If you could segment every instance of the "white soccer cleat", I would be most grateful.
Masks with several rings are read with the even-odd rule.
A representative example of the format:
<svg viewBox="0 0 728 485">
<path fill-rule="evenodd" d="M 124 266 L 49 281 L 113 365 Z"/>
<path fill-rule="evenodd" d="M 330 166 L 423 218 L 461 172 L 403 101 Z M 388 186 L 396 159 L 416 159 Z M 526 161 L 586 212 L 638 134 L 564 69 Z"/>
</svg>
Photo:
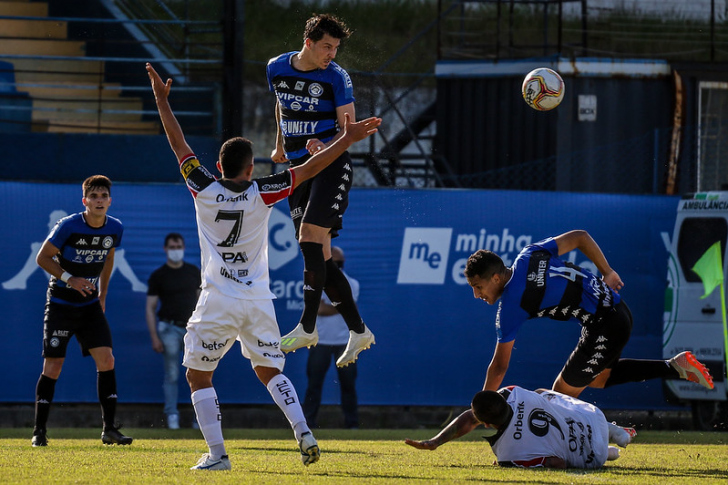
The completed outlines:
<svg viewBox="0 0 728 485">
<path fill-rule="evenodd" d="M 210 453 L 204 453 L 195 466 L 194 466 L 189 469 L 194 470 L 208 470 L 212 471 L 221 470 L 231 470 L 231 464 L 229 460 L 228 455 L 223 455 L 220 459 L 216 460 L 212 459 Z"/>
<path fill-rule="evenodd" d="M 316 440 L 310 431 L 302 434 L 301 439 L 298 444 L 301 452 L 301 458 L 304 465 L 307 466 L 318 461 L 320 457 L 320 450 Z"/>
<path fill-rule="evenodd" d="M 619 448 L 610 445 L 609 447 L 608 445 L 608 452 L 607 459 L 608 461 L 612 461 L 618 459 L 620 456 L 620 452 Z"/>
<path fill-rule="evenodd" d="M 709 389 L 714 389 L 713 380 L 707 368 L 701 363 L 697 359 L 691 351 L 685 351 L 668 360 L 669 364 L 678 372 L 681 378 L 701 385 Z"/>
<path fill-rule="evenodd" d="M 317 345 L 319 338 L 317 329 L 315 327 L 312 333 L 305 332 L 301 323 L 300 323 L 289 333 L 281 338 L 280 349 L 285 352 L 293 352 L 298 349 L 304 347 L 311 348 L 309 347 Z"/>
<path fill-rule="evenodd" d="M 349 339 L 345 350 L 336 362 L 337 367 L 344 367 L 355 362 L 360 352 L 366 349 L 369 349 L 371 345 L 375 344 L 375 337 L 365 324 L 365 331 L 361 334 L 356 333 L 350 329 L 349 334 Z"/>
<path fill-rule="evenodd" d="M 635 429 L 630 427 L 626 428 L 616 425 L 616 423 L 608 423 L 609 431 L 609 441 L 616 444 L 624 449 L 628 444 L 630 444 L 633 438 L 637 434 Z"/>
</svg>

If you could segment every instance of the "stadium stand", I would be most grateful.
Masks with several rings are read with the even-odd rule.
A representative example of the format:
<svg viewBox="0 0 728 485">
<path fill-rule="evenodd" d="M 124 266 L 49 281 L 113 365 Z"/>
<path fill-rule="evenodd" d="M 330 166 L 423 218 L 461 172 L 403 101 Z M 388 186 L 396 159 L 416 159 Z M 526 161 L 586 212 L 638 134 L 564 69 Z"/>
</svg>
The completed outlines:
<svg viewBox="0 0 728 485">
<path fill-rule="evenodd" d="M 28 93 L 32 104 L 32 114 L 30 122 L 33 132 L 144 134 L 159 134 L 159 123 L 152 121 L 142 121 L 142 98 L 121 96 L 122 86 L 118 83 L 105 82 L 105 61 L 95 59 L 86 59 L 86 41 L 68 40 L 68 22 L 48 17 L 48 2 L 10 1 L 0 1 L 0 41 L 0 60 L 10 64 L 14 71 L 15 90 Z M 3 122 L 20 123 L 16 118 L 9 120 L 9 110 L 2 117 Z"/>
</svg>

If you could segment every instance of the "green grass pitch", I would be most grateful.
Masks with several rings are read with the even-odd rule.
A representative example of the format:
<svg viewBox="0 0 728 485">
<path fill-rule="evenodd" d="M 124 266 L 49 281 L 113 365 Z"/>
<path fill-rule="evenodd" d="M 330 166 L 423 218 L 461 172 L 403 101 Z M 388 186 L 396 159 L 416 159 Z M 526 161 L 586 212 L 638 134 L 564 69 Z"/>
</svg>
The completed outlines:
<svg viewBox="0 0 728 485">
<path fill-rule="evenodd" d="M 49 447 L 35 448 L 30 447 L 31 429 L 0 429 L 0 484 L 161 484 L 196 483 L 213 484 L 242 483 L 283 485 L 294 484 L 446 484 L 490 482 L 499 483 L 569 484 L 573 483 L 691 485 L 728 482 L 728 433 L 656 431 L 640 432 L 619 459 L 596 471 L 503 469 L 493 465 L 494 455 L 477 430 L 434 451 L 417 450 L 404 444 L 404 438 L 425 439 L 437 433 L 431 430 L 317 430 L 316 434 L 322 451 L 321 461 L 308 467 L 302 465 L 291 431 L 280 429 L 269 430 L 223 429 L 233 469 L 228 472 L 202 472 L 188 470 L 207 449 L 198 430 L 124 429 L 125 433 L 136 438 L 131 446 L 103 446 L 98 429 L 49 429 Z"/>
</svg>

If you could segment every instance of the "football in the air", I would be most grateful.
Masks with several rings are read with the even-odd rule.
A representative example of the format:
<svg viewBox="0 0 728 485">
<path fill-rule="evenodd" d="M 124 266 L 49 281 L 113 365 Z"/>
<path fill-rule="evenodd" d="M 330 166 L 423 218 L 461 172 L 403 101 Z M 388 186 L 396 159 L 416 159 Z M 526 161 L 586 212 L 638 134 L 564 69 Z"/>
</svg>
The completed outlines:
<svg viewBox="0 0 728 485">
<path fill-rule="evenodd" d="M 532 70 L 525 76 L 522 86 L 522 94 L 524 99 L 529 106 L 540 111 L 548 111 L 558 106 L 563 99 L 565 88 L 563 80 L 557 72 L 548 68 L 543 67 Z"/>
</svg>

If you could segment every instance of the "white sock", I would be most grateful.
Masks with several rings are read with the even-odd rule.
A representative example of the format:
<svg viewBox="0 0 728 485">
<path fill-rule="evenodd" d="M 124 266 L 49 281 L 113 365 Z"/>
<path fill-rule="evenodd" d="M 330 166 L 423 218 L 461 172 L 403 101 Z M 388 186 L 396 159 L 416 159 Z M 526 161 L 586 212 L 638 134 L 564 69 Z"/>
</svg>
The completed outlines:
<svg viewBox="0 0 728 485">
<path fill-rule="evenodd" d="M 221 423 L 221 415 L 216 393 L 214 387 L 197 390 L 191 394 L 191 399 L 197 418 L 200 429 L 207 444 L 212 459 L 217 460 L 226 454 L 222 432 Z"/>
<path fill-rule="evenodd" d="M 607 459 L 608 461 L 612 461 L 618 459 L 620 456 L 620 450 L 616 447 L 609 445 L 608 448 L 608 454 Z"/>
<path fill-rule="evenodd" d="M 308 427 L 295 389 L 292 383 L 286 376 L 281 373 L 272 378 L 268 383 L 267 388 L 276 403 L 283 412 L 288 420 L 294 432 L 296 439 L 300 440 L 302 434 L 311 431 Z"/>
</svg>

